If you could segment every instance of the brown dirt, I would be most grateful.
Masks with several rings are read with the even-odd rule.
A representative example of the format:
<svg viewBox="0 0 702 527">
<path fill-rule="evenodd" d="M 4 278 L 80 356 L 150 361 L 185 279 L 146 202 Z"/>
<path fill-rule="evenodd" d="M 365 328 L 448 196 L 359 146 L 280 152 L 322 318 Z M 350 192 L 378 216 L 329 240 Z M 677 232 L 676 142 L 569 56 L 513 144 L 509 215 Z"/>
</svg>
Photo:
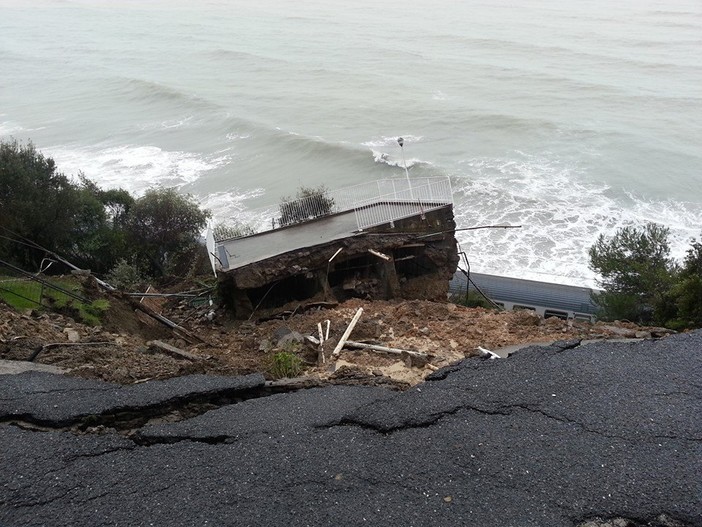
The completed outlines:
<svg viewBox="0 0 702 527">
<path fill-rule="evenodd" d="M 191 343 L 133 309 L 125 299 L 110 298 L 111 306 L 104 327 L 88 327 L 60 314 L 31 312 L 19 313 L 0 303 L 0 359 L 25 360 L 44 344 L 68 342 L 68 329 L 77 332 L 80 342 L 90 345 L 53 347 L 42 352 L 35 361 L 54 365 L 70 370 L 68 374 L 126 384 L 193 373 L 224 374 L 228 375 L 267 371 L 273 354 L 279 351 L 275 334 L 280 328 L 318 337 L 317 323 L 330 320 L 330 339 L 324 344 L 326 363 L 317 366 L 317 347 L 310 344 L 293 348 L 306 362 L 305 374 L 324 379 L 366 375 L 370 380 L 384 378 L 401 385 L 415 385 L 435 369 L 477 354 L 477 346 L 492 350 L 515 344 L 537 343 L 578 338 L 622 337 L 621 330 L 634 331 L 640 328 L 626 324 L 595 324 L 551 318 L 544 320 L 529 311 L 499 312 L 476 308 L 468 308 L 445 302 L 417 301 L 375 301 L 351 300 L 332 309 L 321 309 L 295 315 L 285 320 L 257 322 L 232 321 L 223 310 L 219 310 L 211 322 L 205 316 L 210 308 L 194 311 L 176 303 L 167 305 L 163 314 L 206 343 Z M 343 350 L 336 362 L 331 360 L 331 352 L 359 306 L 364 308 L 364 313 L 351 336 L 351 340 L 372 342 L 390 347 L 430 353 L 429 365 L 413 366 L 407 357 L 363 351 Z M 159 339 L 180 349 L 201 356 L 202 360 L 189 360 L 149 351 L 147 341 Z"/>
</svg>

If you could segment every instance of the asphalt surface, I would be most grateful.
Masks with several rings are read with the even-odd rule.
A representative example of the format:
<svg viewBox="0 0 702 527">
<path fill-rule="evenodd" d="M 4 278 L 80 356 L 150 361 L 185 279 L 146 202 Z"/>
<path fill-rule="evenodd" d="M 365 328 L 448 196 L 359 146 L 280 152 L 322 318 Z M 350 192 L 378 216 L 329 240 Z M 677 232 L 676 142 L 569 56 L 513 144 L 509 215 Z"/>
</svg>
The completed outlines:
<svg viewBox="0 0 702 527">
<path fill-rule="evenodd" d="M 36 525 L 227 525 L 574 526 L 593 518 L 629 518 L 643 525 L 702 525 L 702 419 L 702 331 L 652 342 L 595 344 L 577 347 L 567 344 L 522 349 L 506 359 L 487 360 L 471 359 L 435 373 L 427 382 L 401 394 L 378 388 L 336 386 L 257 398 L 224 405 L 181 422 L 144 424 L 127 436 L 115 433 L 76 435 L 66 430 L 27 430 L 22 423 L 0 425 L 0 526 Z M 48 405 L 71 407 L 73 398 L 103 397 L 101 390 L 89 385 L 85 392 L 62 385 L 66 377 L 37 373 L 0 376 L 0 400 L 3 422 L 20 414 L 28 423 L 40 416 L 45 426 L 66 424 L 61 411 Z M 146 382 L 128 401 L 132 412 L 142 404 L 153 410 L 165 396 L 155 397 Z M 180 380 L 179 400 L 188 401 L 185 384 L 195 391 L 204 378 Z M 87 401 L 67 413 L 84 415 Z"/>
</svg>

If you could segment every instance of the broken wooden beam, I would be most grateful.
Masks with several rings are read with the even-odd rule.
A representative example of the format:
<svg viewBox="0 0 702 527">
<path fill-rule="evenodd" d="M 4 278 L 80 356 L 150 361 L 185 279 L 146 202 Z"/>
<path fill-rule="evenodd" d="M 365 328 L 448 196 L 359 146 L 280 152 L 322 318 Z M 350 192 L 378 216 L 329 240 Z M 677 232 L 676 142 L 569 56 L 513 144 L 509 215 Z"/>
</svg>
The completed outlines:
<svg viewBox="0 0 702 527">
<path fill-rule="evenodd" d="M 368 248 L 369 253 L 382 259 L 388 262 L 391 258 L 389 256 L 382 253 L 373 249 Z"/>
<path fill-rule="evenodd" d="M 339 341 L 333 352 L 333 356 L 338 356 L 340 352 L 351 333 L 361 316 L 364 308 L 360 307 L 349 324 L 346 330 Z"/>
<path fill-rule="evenodd" d="M 378 352 L 396 354 L 406 354 L 412 356 L 423 358 L 427 358 L 428 357 L 427 353 L 423 352 L 393 348 L 372 344 L 358 342 L 347 340 L 344 345 L 352 348 L 365 349 Z"/>
<path fill-rule="evenodd" d="M 204 360 L 210 357 L 205 356 L 201 356 L 190 353 L 158 340 L 154 340 L 146 343 L 147 347 L 151 349 L 155 349 L 161 352 L 163 352 L 176 358 L 191 360 L 193 361 Z"/>
</svg>

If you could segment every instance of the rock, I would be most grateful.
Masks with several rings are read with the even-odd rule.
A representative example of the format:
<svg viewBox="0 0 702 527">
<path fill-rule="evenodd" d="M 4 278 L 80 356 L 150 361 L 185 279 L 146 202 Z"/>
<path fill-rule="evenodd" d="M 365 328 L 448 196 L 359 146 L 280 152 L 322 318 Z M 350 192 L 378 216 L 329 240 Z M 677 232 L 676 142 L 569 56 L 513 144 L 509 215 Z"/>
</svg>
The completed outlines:
<svg viewBox="0 0 702 527">
<path fill-rule="evenodd" d="M 80 341 L 80 335 L 77 330 L 76 330 L 72 328 L 64 328 L 63 333 L 67 335 L 67 340 L 70 342 L 75 343 Z"/>
<path fill-rule="evenodd" d="M 676 331 L 666 328 L 662 328 L 657 327 L 653 328 L 649 328 L 652 337 L 656 338 L 660 338 L 671 335 L 677 333 Z"/>
<path fill-rule="evenodd" d="M 526 326 L 537 326 L 541 324 L 542 319 L 536 312 L 528 310 L 518 310 L 513 312 L 511 316 L 513 324 L 517 325 Z"/>
<path fill-rule="evenodd" d="M 305 342 L 305 339 L 303 335 L 294 331 L 290 331 L 286 334 L 277 340 L 277 347 L 283 347 L 289 343 L 297 343 L 301 344 Z"/>
<path fill-rule="evenodd" d="M 652 338 L 652 336 L 651 332 L 647 331 L 636 331 L 635 334 L 635 338 L 648 339 Z"/>
<path fill-rule="evenodd" d="M 620 337 L 625 338 L 636 338 L 636 331 L 629 329 L 611 325 L 604 325 L 600 328 Z"/>
<path fill-rule="evenodd" d="M 283 326 L 275 329 L 272 335 L 273 341 L 277 342 L 286 335 L 292 332 L 293 331 L 288 328 Z"/>
</svg>

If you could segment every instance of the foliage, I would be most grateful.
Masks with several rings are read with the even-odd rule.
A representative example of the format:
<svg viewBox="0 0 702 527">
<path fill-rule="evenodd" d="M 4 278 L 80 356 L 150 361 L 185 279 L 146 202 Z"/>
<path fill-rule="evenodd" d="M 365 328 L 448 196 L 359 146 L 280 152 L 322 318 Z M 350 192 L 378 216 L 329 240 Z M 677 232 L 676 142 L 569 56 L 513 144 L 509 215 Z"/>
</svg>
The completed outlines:
<svg viewBox="0 0 702 527">
<path fill-rule="evenodd" d="M 58 172 L 53 159 L 45 157 L 37 151 L 32 143 L 21 144 L 16 141 L 0 142 L 0 222 L 0 226 L 53 250 L 63 250 L 70 244 L 71 234 L 75 226 L 74 210 L 79 197 L 77 189 L 64 174 Z M 36 268 L 43 255 L 37 251 L 26 246 L 17 245 L 9 246 L 6 241 L 3 248 L 19 264 Z M 3 235 L 9 234 L 4 230 Z"/>
<path fill-rule="evenodd" d="M 669 257 L 669 229 L 650 223 L 641 228 L 626 227 L 618 230 L 613 237 L 608 239 L 601 235 L 590 250 L 590 266 L 602 276 L 601 282 L 604 292 L 595 296 L 595 301 L 602 310 L 601 317 L 608 319 L 627 319 L 640 323 L 654 323 L 676 329 L 702 327 L 702 243 L 693 239 L 681 266 Z"/>
<path fill-rule="evenodd" d="M 216 241 L 253 235 L 256 234 L 256 230 L 249 224 L 236 222 L 232 224 L 218 223 L 213 229 L 213 236 Z"/>
<path fill-rule="evenodd" d="M 470 290 L 467 295 L 462 293 L 458 294 L 458 293 L 450 295 L 449 301 L 455 304 L 467 307 L 480 307 L 488 309 L 496 309 L 496 307 L 488 300 L 478 292 Z"/>
<path fill-rule="evenodd" d="M 179 272 L 177 262 L 182 263 L 183 257 L 194 252 L 198 246 L 199 239 L 210 215 L 209 211 L 200 209 L 199 205 L 191 195 L 181 195 L 173 187 L 163 189 L 151 189 L 142 197 L 136 200 L 129 209 L 126 222 L 129 243 L 138 254 L 144 257 L 150 271 L 162 276 L 170 272 Z"/>
<path fill-rule="evenodd" d="M 702 328 L 702 242 L 693 239 L 690 248 L 687 252 L 679 277 L 679 281 L 672 287 L 671 296 L 677 309 L 676 317 L 671 324 L 675 329 L 693 327 Z"/>
<path fill-rule="evenodd" d="M 139 270 L 138 266 L 129 262 L 123 258 L 118 260 L 116 265 L 111 269 L 106 278 L 107 282 L 118 289 L 123 290 L 129 290 L 145 280 Z"/>
<path fill-rule="evenodd" d="M 63 312 L 89 325 L 99 325 L 104 314 L 110 307 L 109 301 L 105 299 L 99 299 L 89 303 L 84 303 L 61 291 L 32 280 L 21 278 L 2 276 L 0 280 L 0 299 L 16 310 L 33 309 L 41 309 L 48 306 L 52 308 Z M 82 286 L 70 278 L 46 280 L 50 283 L 79 295 L 83 293 Z"/>
<path fill-rule="evenodd" d="M 53 160 L 38 152 L 32 143 L 21 144 L 16 141 L 0 142 L 0 209 L 4 212 L 0 217 L 0 227 L 4 227 L 2 234 L 28 239 L 49 250 L 70 258 L 76 265 L 102 273 L 112 266 L 114 261 L 127 250 L 121 230 L 114 228 L 115 222 L 119 223 L 123 209 L 129 206 L 130 195 L 124 190 L 102 191 L 82 174 L 78 174 L 78 182 L 74 182 L 62 173 L 58 172 Z M 0 251 L 7 257 L 25 268 L 36 269 L 46 252 L 28 246 L 3 240 L 0 244 Z"/>
<path fill-rule="evenodd" d="M 302 187 L 298 190 L 295 198 L 283 197 L 279 205 L 280 219 L 280 226 L 287 226 L 310 220 L 319 217 L 331 214 L 335 203 L 333 198 L 329 196 L 327 188 L 323 185 L 316 187 Z"/>
<path fill-rule="evenodd" d="M 50 251 L 62 254 L 78 266 L 100 273 L 114 268 L 119 260 L 137 254 L 146 270 L 160 275 L 184 265 L 188 267 L 187 255 L 196 246 L 210 212 L 201 209 L 191 196 L 182 196 L 173 189 L 150 190 L 137 201 L 124 189 L 103 190 L 79 172 L 76 183 L 57 170 L 54 161 L 37 151 L 32 143 L 21 144 L 16 141 L 0 142 L 0 207 L 4 213 L 0 217 L 0 227 L 4 227 L 3 235 L 11 232 L 13 236 L 29 239 Z M 25 268 L 36 269 L 46 252 L 2 239 L 0 250 L 4 255 Z"/>
<path fill-rule="evenodd" d="M 620 228 L 610 239 L 601 234 L 589 251 L 590 267 L 601 276 L 600 284 L 604 292 L 593 297 L 602 310 L 601 317 L 607 319 L 625 319 L 640 323 L 662 322 L 659 317 L 661 308 L 666 304 L 666 296 L 674 282 L 677 270 L 676 263 L 669 257 L 670 249 L 668 239 L 669 229 L 653 223 L 648 223 L 643 228 L 629 227 Z"/>
<path fill-rule="evenodd" d="M 286 377 L 297 377 L 302 371 L 302 360 L 292 352 L 288 351 L 281 351 L 273 355 L 269 369 L 269 372 L 273 378 L 278 379 Z"/>
<path fill-rule="evenodd" d="M 79 317 L 84 323 L 92 326 L 96 326 L 101 324 L 104 315 L 110 307 L 109 301 L 105 299 L 98 299 L 88 304 L 78 303 L 78 309 Z"/>
<path fill-rule="evenodd" d="M 36 282 L 4 276 L 0 276 L 0 299 L 15 309 L 18 310 L 30 309 L 38 307 L 40 301 L 41 291 L 41 285 Z"/>
</svg>

